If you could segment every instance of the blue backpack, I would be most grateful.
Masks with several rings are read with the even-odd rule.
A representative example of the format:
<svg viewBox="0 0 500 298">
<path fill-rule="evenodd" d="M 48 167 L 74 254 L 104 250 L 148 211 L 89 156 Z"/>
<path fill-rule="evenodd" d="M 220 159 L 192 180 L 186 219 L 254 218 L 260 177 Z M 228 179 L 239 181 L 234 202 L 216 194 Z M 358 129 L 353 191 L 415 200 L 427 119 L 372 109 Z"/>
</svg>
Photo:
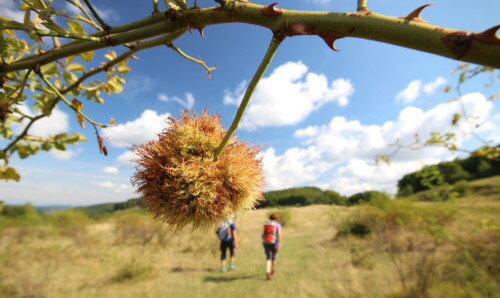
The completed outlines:
<svg viewBox="0 0 500 298">
<path fill-rule="evenodd" d="M 221 223 L 217 231 L 217 235 L 220 241 L 227 241 L 231 240 L 232 236 L 230 225 L 230 223 L 226 221 L 226 222 Z"/>
</svg>

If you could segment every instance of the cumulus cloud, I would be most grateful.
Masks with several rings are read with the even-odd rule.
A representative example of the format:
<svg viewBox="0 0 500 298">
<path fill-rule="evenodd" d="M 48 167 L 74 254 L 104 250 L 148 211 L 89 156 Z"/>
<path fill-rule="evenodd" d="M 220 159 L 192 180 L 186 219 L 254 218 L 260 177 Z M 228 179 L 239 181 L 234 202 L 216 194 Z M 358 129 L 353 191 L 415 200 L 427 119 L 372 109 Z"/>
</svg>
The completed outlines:
<svg viewBox="0 0 500 298">
<path fill-rule="evenodd" d="M 102 172 L 106 174 L 110 174 L 114 175 L 119 174 L 119 168 L 112 166 L 107 166 L 102 169 Z"/>
<path fill-rule="evenodd" d="M 431 94 L 435 92 L 438 88 L 445 84 L 446 84 L 447 80 L 445 78 L 441 77 L 437 77 L 435 81 L 431 82 L 428 83 L 423 86 L 423 89 L 426 94 Z"/>
<path fill-rule="evenodd" d="M 44 138 L 48 138 L 49 136 L 61 133 L 66 132 L 70 129 L 69 120 L 68 114 L 62 111 L 57 108 L 54 108 L 50 116 L 42 118 L 34 123 L 29 129 L 28 133 L 31 135 Z M 21 124 L 15 123 L 12 126 L 14 133 L 19 134 L 26 126 L 29 120 L 25 119 Z M 16 106 L 24 113 L 30 116 L 34 115 L 30 108 L 23 104 L 23 105 Z"/>
<path fill-rule="evenodd" d="M 22 23 L 24 18 L 24 12 L 19 10 L 19 3 L 12 1 L 7 0 L 3 0 L 1 1 L 0 2 L 0 15 L 16 21 Z"/>
<path fill-rule="evenodd" d="M 61 151 L 59 150 L 52 150 L 48 152 L 54 157 L 54 158 L 62 160 L 69 160 L 73 158 L 77 153 L 76 151 L 70 150 Z"/>
<path fill-rule="evenodd" d="M 120 16 L 118 12 L 112 9 L 108 8 L 102 8 L 93 4 L 93 7 L 101 18 L 106 21 L 108 21 L 115 22 L 120 20 Z M 66 8 L 70 14 L 81 14 L 82 12 L 75 6 L 68 3 L 67 3 Z"/>
<path fill-rule="evenodd" d="M 136 165 L 132 160 L 136 159 L 137 157 L 137 155 L 132 151 L 127 151 L 123 153 L 117 158 L 118 165 L 122 167 L 135 167 Z"/>
<path fill-rule="evenodd" d="M 185 99 L 182 99 L 176 96 L 170 97 L 163 93 L 159 93 L 161 94 L 158 94 L 158 99 L 161 101 L 166 102 L 173 101 L 178 103 L 182 105 L 185 109 L 190 109 L 194 106 L 195 102 L 195 101 L 194 97 L 192 93 L 185 93 Z"/>
<path fill-rule="evenodd" d="M 416 100 L 416 98 L 420 95 L 420 91 L 422 84 L 422 80 L 415 80 L 411 82 L 410 82 L 406 88 L 398 93 L 396 96 L 396 102 L 401 102 L 405 104 L 409 104 Z"/>
<path fill-rule="evenodd" d="M 326 76 L 308 71 L 308 67 L 300 62 L 288 62 L 278 67 L 268 76 L 262 79 L 256 89 L 240 127 L 246 129 L 254 129 L 258 127 L 294 125 L 305 119 L 313 112 L 329 102 L 335 102 L 340 106 L 346 106 L 349 102 L 349 97 L 354 93 L 354 87 L 349 80 L 340 78 L 330 82 Z M 243 81 L 234 91 L 226 90 L 223 103 L 237 105 L 241 102 L 247 84 Z"/>
<path fill-rule="evenodd" d="M 399 92 L 396 96 L 396 102 L 406 104 L 410 104 L 415 101 L 418 97 L 422 95 L 422 91 L 427 95 L 433 94 L 436 90 L 447 82 L 446 78 L 441 77 L 437 77 L 434 81 L 424 84 L 422 80 L 417 80 L 411 81 L 405 89 Z"/>
<path fill-rule="evenodd" d="M 464 121 L 456 127 L 451 125 L 453 114 L 461 111 L 460 102 L 447 102 L 426 111 L 413 107 L 405 107 L 395 120 L 386 122 L 381 125 L 365 125 L 359 121 L 350 121 L 343 117 L 335 117 L 327 124 L 319 126 L 311 126 L 295 131 L 294 136 L 302 140 L 310 146 L 306 149 L 292 148 L 280 155 L 271 148 L 263 153 L 264 170 L 268 181 L 267 189 L 270 190 L 310 184 L 314 184 L 324 188 L 330 188 L 345 194 L 368 190 L 381 190 L 393 192 L 397 181 L 405 174 L 420 169 L 423 165 L 435 163 L 450 155 L 446 149 L 439 147 L 428 147 L 421 150 L 403 150 L 393 157 L 391 166 L 376 166 L 373 161 L 378 153 L 391 154 L 395 148 L 387 146 L 398 141 L 403 145 L 413 143 L 415 134 L 419 134 L 420 138 L 425 140 L 435 131 L 456 133 L 459 143 L 470 137 L 470 125 Z M 494 118 L 490 116 L 494 105 L 480 93 L 473 93 L 463 96 L 462 102 L 475 124 L 495 123 Z"/>
<path fill-rule="evenodd" d="M 129 184 L 118 183 L 110 181 L 95 181 L 97 182 L 92 182 L 93 185 L 102 189 L 108 190 L 113 192 L 116 193 L 128 193 L 132 192 L 132 186 Z"/>
<path fill-rule="evenodd" d="M 153 139 L 162 129 L 166 127 L 166 118 L 171 114 L 159 114 L 155 111 L 146 109 L 138 119 L 114 126 L 102 130 L 102 137 L 108 138 L 111 145 L 118 147 L 129 147 L 135 144 L 140 144 Z"/>
</svg>

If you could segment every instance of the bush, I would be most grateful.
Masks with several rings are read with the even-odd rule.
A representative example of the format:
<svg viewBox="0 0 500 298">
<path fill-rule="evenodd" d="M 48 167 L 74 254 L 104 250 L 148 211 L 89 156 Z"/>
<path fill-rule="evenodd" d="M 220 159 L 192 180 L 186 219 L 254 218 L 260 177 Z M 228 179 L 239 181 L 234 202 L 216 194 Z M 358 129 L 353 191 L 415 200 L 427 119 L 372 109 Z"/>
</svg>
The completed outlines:
<svg viewBox="0 0 500 298">
<path fill-rule="evenodd" d="M 365 192 L 359 193 L 353 195 L 349 197 L 347 201 L 348 205 L 355 205 L 363 203 L 367 203 L 375 200 L 376 201 L 385 201 L 390 199 L 389 195 L 385 193 L 376 191 L 369 191 Z"/>
<path fill-rule="evenodd" d="M 283 227 L 287 226 L 289 224 L 292 217 L 291 212 L 289 209 L 283 208 L 282 210 L 280 207 L 280 209 L 268 211 L 266 215 L 266 216 L 268 219 L 271 214 L 276 214 L 278 218 L 277 220 L 281 225 Z"/>
<path fill-rule="evenodd" d="M 471 186 L 469 182 L 465 180 L 460 180 L 462 181 L 459 181 L 453 185 L 453 191 L 457 192 L 461 198 L 462 197 L 465 196 L 469 194 L 471 190 Z"/>
</svg>

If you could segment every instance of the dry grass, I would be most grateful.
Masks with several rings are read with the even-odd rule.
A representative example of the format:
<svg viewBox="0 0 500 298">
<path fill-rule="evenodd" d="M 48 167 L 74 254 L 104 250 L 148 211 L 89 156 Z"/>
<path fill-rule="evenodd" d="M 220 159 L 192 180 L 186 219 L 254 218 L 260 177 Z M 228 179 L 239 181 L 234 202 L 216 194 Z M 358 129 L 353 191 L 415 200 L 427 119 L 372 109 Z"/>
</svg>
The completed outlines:
<svg viewBox="0 0 500 298">
<path fill-rule="evenodd" d="M 390 254 L 384 253 L 369 240 L 349 237 L 334 240 L 337 233 L 335 226 L 357 208 L 316 205 L 289 209 L 291 215 L 290 224 L 284 228 L 283 247 L 279 254 L 277 273 L 273 281 L 266 281 L 264 271 L 264 255 L 260 239 L 263 222 L 267 219 L 268 209 L 250 211 L 236 218 L 240 242 L 236 260 L 237 270 L 224 273 L 219 272 L 218 241 L 214 231 L 172 231 L 154 221 L 148 216 L 128 211 L 105 220 L 90 223 L 82 228 L 59 231 L 57 227 L 47 226 L 8 228 L 0 233 L 0 297 L 242 297 L 418 297 L 404 290 Z M 498 213 L 500 201 L 483 196 L 477 204 L 472 194 L 458 203 L 461 207 L 451 228 L 453 233 L 465 241 L 465 236 L 482 230 L 481 242 L 473 246 L 464 241 L 461 247 L 441 245 L 432 257 L 439 261 L 453 260 L 437 264 L 433 272 L 438 275 L 428 292 L 428 297 L 480 297 L 499 290 L 498 282 L 493 278 L 498 269 L 492 266 L 499 254 L 494 242 L 498 237 Z M 412 251 L 395 250 L 394 257 L 409 269 L 412 254 L 422 259 L 425 255 Z M 406 277 L 410 286 L 417 276 L 408 270 Z M 388 237 L 386 241 L 398 241 L 411 234 L 401 234 L 401 238 Z M 462 285 L 456 283 L 457 278 L 470 279 Z M 418 204 L 427 208 L 430 203 Z M 483 249 L 490 254 L 484 257 Z M 486 290 L 477 292 L 483 285 Z"/>
</svg>

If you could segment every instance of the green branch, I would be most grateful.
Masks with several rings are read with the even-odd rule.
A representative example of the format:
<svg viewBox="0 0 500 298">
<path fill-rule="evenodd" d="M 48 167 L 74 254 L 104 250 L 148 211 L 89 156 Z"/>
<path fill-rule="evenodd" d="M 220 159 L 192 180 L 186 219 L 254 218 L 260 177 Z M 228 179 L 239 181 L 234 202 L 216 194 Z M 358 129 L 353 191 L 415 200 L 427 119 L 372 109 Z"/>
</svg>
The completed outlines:
<svg viewBox="0 0 500 298">
<path fill-rule="evenodd" d="M 59 49 L 44 55 L 33 55 L 15 63 L 0 66 L 0 77 L 8 72 L 32 68 L 37 64 L 46 64 L 62 58 L 106 47 L 143 40 L 160 35 L 194 27 L 199 28 L 215 24 L 230 23 L 246 23 L 268 28 L 275 32 L 282 31 L 286 36 L 309 35 L 315 35 L 321 37 L 331 48 L 334 40 L 343 37 L 357 37 L 392 44 L 459 60 L 500 68 L 500 39 L 494 35 L 494 30 L 486 30 L 480 33 L 463 31 L 436 26 L 431 24 L 397 17 L 383 16 L 372 11 L 362 13 L 358 12 L 350 13 L 280 10 L 278 15 L 270 16 L 261 13 L 265 6 L 236 1 L 222 9 L 216 7 L 184 10 L 174 17 L 168 14 L 157 14 L 120 27 L 118 31 L 110 30 L 111 37 L 106 44 L 87 41 L 83 40 L 70 42 Z M 95 34 L 106 37 L 107 32 L 102 31 Z M 296 27 L 303 29 L 298 31 Z"/>
<path fill-rule="evenodd" d="M 194 58 L 190 56 L 185 53 L 180 49 L 173 44 L 171 43 L 167 44 L 166 45 L 171 48 L 178 53 L 184 58 L 188 60 L 192 61 L 199 64 L 205 69 L 207 73 L 207 77 L 210 77 L 211 75 L 211 71 L 217 68 L 215 67 L 208 67 L 206 64 L 203 60 Z"/>
<path fill-rule="evenodd" d="M 248 86 L 234 118 L 233 121 L 224 138 L 218 147 L 215 152 L 215 157 L 219 156 L 222 152 L 224 148 L 239 125 L 244 113 L 253 93 L 259 82 L 272 60 L 278 48 L 282 41 L 282 39 L 274 36 L 273 37 L 263 58 L 258 68 Z"/>
</svg>

